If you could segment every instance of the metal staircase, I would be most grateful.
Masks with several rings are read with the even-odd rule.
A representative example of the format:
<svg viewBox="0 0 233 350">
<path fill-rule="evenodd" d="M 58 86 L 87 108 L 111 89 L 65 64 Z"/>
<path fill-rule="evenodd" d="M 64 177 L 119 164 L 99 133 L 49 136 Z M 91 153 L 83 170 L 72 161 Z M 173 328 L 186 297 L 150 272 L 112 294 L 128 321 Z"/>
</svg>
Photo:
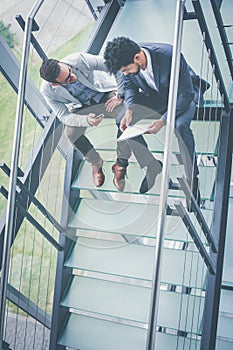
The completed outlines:
<svg viewBox="0 0 233 350">
<path fill-rule="evenodd" d="M 71 269 L 71 275 L 60 301 L 60 307 L 69 309 L 58 344 L 76 349 L 144 349 L 145 345 L 149 310 L 158 214 L 158 201 L 160 180 L 159 176 L 154 187 L 147 196 L 138 194 L 138 189 L 143 173 L 134 161 L 130 163 L 125 193 L 117 192 L 112 182 L 111 165 L 112 167 L 113 144 L 103 141 L 99 148 L 106 161 L 104 167 L 106 178 L 105 184 L 97 190 L 93 187 L 90 168 L 88 164 L 81 165 L 71 184 L 71 191 L 80 194 L 68 223 L 68 227 L 74 232 L 73 242 L 64 262 L 64 269 Z M 200 346 L 201 327 L 205 293 L 206 268 L 185 226 L 175 210 L 174 203 L 178 198 L 181 202 L 185 200 L 183 192 L 170 189 L 169 194 L 169 203 L 173 210 L 169 210 L 165 236 L 165 244 L 157 328 L 158 334 L 156 349 L 175 348 L 176 343 L 182 348 L 189 344 L 193 349 Z M 216 167 L 200 164 L 199 169 L 204 171 L 200 178 L 203 203 L 211 200 L 215 177 Z M 90 130 L 95 140 L 105 135 L 110 136 L 116 132 L 113 120 L 105 120 L 103 127 Z M 214 156 L 218 138 L 219 122 L 205 122 L 207 128 L 210 123 L 216 132 L 212 139 L 212 149 L 202 144 L 202 155 Z M 173 164 L 172 181 L 177 182 L 176 176 L 182 174 L 182 165 Z M 159 155 L 160 150 L 156 148 L 159 141 L 152 136 L 151 145 L 153 152 Z M 212 209 L 202 209 L 203 214 L 210 226 Z M 208 245 L 202 230 L 199 230 L 203 244 Z M 192 223 L 197 227 L 196 215 L 191 214 Z M 202 135 L 207 131 L 201 121 Z M 195 129 L 200 137 L 200 129 L 197 124 Z"/>
<path fill-rule="evenodd" d="M 141 350 L 146 348 L 148 321 L 149 315 L 158 219 L 161 175 L 157 178 L 155 186 L 147 196 L 139 195 L 138 188 L 144 175 L 132 157 L 128 170 L 127 186 L 124 193 L 117 192 L 112 182 L 111 166 L 115 160 L 115 146 L 116 128 L 113 120 L 105 120 L 100 128 L 88 130 L 88 136 L 94 143 L 105 160 L 104 167 L 106 178 L 104 186 L 98 189 L 93 187 L 90 167 L 82 161 L 79 154 L 73 150 L 67 155 L 66 173 L 63 204 L 58 257 L 51 330 L 50 349 L 62 350 L 66 348 L 96 350 Z M 156 328 L 156 349 L 206 349 L 203 338 L 209 338 L 209 328 L 217 319 L 219 290 L 212 294 L 214 287 L 221 284 L 221 272 L 225 238 L 224 234 L 226 221 L 227 201 L 224 197 L 229 190 L 229 170 L 226 166 L 230 161 L 232 145 L 230 141 L 232 129 L 232 116 L 231 105 L 227 97 L 219 108 L 212 100 L 207 103 L 207 108 L 203 112 L 209 118 L 201 118 L 198 110 L 196 119 L 192 125 L 196 140 L 202 198 L 201 213 L 192 213 L 186 218 L 186 212 L 180 213 L 185 205 L 184 187 L 182 187 L 183 167 L 179 162 L 179 152 L 176 139 L 171 147 L 173 151 L 169 190 L 158 316 Z M 229 350 L 232 346 L 232 340 L 226 332 L 232 326 L 232 313 L 221 304 L 219 328 L 223 330 L 222 336 L 217 345 L 217 350 Z M 164 149 L 164 135 L 162 130 L 157 137 L 146 136 L 150 148 L 155 156 L 163 161 Z M 206 25 L 203 19 L 199 1 L 192 1 L 196 13 L 186 13 L 186 19 L 196 19 L 199 15 L 201 31 L 206 31 Z M 219 67 L 213 62 L 221 94 L 226 92 Z M 96 48 L 94 44 L 89 47 L 98 52 L 106 37 L 101 35 L 101 39 Z M 224 46 L 228 63 L 232 66 L 228 42 Z M 222 25 L 219 15 L 216 1 L 211 1 L 214 7 L 218 23 Z M 117 5 L 117 12 L 122 2 L 112 1 L 108 9 Z M 213 234 L 217 249 L 212 245 L 208 230 Z M 32 196 L 39 185 L 35 181 Z M 207 46 L 211 46 L 210 36 L 206 40 Z M 48 133 L 52 128 L 47 124 Z M 215 253 L 220 248 L 220 255 Z M 129 7 L 131 1 L 124 6 Z M 216 60 L 212 55 L 210 60 Z"/>
<path fill-rule="evenodd" d="M 124 194 L 115 192 L 111 179 L 112 151 L 114 147 L 111 140 L 115 140 L 115 132 L 112 128 L 111 121 L 107 121 L 100 129 L 88 132 L 89 138 L 93 137 L 105 160 L 106 181 L 103 187 L 97 190 L 92 185 L 89 166 L 84 163 L 70 182 L 71 190 L 75 190 L 79 197 L 74 208 L 74 213 L 69 216 L 67 224 L 73 233 L 73 243 L 64 260 L 64 269 L 68 268 L 71 273 L 69 281 L 60 299 L 60 308 L 68 310 L 63 325 L 59 330 L 58 343 L 61 349 L 68 347 L 75 349 L 147 349 L 148 327 L 154 257 L 155 253 L 160 189 L 160 177 L 149 195 L 139 197 L 138 187 L 143 174 L 132 159 L 128 172 L 129 179 Z M 182 183 L 183 169 L 174 159 L 171 169 L 167 213 L 167 225 L 165 229 L 165 238 L 156 330 L 156 349 L 204 349 L 212 347 L 213 341 L 202 337 L 208 327 L 206 320 L 208 313 L 206 304 L 211 303 L 216 296 L 210 290 L 210 282 L 215 281 L 220 277 L 216 260 L 217 249 L 222 246 L 224 237 L 218 240 L 218 234 L 211 238 L 205 236 L 206 231 L 215 232 L 216 224 L 212 218 L 218 209 L 212 203 L 221 188 L 216 189 L 220 169 L 216 170 L 217 163 L 221 167 L 220 157 L 224 146 L 219 136 L 222 107 L 215 109 L 216 105 L 210 100 L 208 117 L 201 119 L 198 113 L 197 121 L 192 124 L 199 154 L 199 163 L 202 203 L 201 213 L 187 215 L 182 204 L 185 200 Z M 164 135 L 159 135 L 160 139 L 156 136 L 147 139 L 150 149 L 163 161 Z M 200 29 L 205 33 L 205 45 L 213 49 L 199 1 L 194 1 L 193 5 L 199 18 Z M 226 92 L 220 70 L 216 63 L 215 68 L 216 77 L 222 86 L 219 91 L 226 96 Z M 230 343 L 223 338 L 217 344 L 217 349 L 227 349 Z M 225 110 L 229 112 L 229 100 L 224 97 Z M 171 147 L 174 153 L 179 153 L 176 141 Z M 223 138 L 224 130 L 223 122 L 220 134 Z M 216 58 L 213 53 L 210 60 L 215 62 Z"/>
</svg>

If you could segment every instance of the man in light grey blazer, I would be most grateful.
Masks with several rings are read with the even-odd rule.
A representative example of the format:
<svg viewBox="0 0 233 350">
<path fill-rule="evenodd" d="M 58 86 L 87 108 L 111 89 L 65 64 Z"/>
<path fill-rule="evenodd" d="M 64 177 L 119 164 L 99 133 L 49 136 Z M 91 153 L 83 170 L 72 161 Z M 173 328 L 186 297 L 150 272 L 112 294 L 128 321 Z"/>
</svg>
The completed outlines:
<svg viewBox="0 0 233 350">
<path fill-rule="evenodd" d="M 84 134 L 87 127 L 93 127 L 100 124 L 104 116 L 113 117 L 113 110 L 117 111 L 121 107 L 115 108 L 121 104 L 122 99 L 117 97 L 123 95 L 123 82 L 122 75 L 119 71 L 115 76 L 108 73 L 102 57 L 101 56 L 78 52 L 69 55 L 60 61 L 53 59 L 44 60 L 40 68 L 40 75 L 44 80 L 41 86 L 41 92 L 52 109 L 65 127 L 65 132 L 68 138 L 75 147 L 82 153 L 86 160 L 92 164 L 92 171 L 93 181 L 96 187 L 100 187 L 104 182 L 105 177 L 102 169 L 103 161 L 99 154 L 89 140 Z"/>
</svg>

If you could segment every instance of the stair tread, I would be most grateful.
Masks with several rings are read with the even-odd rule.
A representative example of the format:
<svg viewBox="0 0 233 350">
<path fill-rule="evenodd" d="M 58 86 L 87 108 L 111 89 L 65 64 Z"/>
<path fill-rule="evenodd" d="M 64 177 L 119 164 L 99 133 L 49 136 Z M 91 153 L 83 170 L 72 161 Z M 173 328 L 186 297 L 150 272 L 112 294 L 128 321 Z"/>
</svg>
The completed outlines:
<svg viewBox="0 0 233 350">
<path fill-rule="evenodd" d="M 228 317 L 220 314 L 218 319 L 218 323 L 217 334 L 218 336 L 230 339 L 232 341 L 233 341 L 233 337 L 232 333 L 233 327 L 233 314 L 232 317 Z"/>
<path fill-rule="evenodd" d="M 146 323 L 149 318 L 149 313 L 151 289 L 147 287 L 126 284 L 86 277 L 76 276 L 73 280 L 71 285 L 66 295 L 62 301 L 62 305 L 67 307 L 108 316 L 142 323 Z M 204 299 L 199 296 L 176 293 L 160 290 L 160 300 L 158 310 L 158 325 L 171 328 L 189 332 L 190 331 L 197 333 L 199 326 L 199 313 L 203 306 Z M 192 310 L 191 314 L 187 318 L 185 313 L 181 311 L 189 308 Z"/>
<path fill-rule="evenodd" d="M 141 328 L 137 328 L 110 322 L 80 315 L 72 314 L 71 315 L 62 336 L 59 341 L 59 345 L 69 346 L 75 349 L 79 349 L 112 350 L 130 350 L 128 349 L 140 350 L 144 348 L 146 339 L 146 330 Z"/>
<path fill-rule="evenodd" d="M 231 290 L 226 290 L 222 289 L 221 292 L 220 304 L 219 308 L 220 312 L 224 312 L 231 313 L 233 316 L 233 302 L 232 304 L 233 296 L 233 291 Z"/>
<path fill-rule="evenodd" d="M 69 346 L 75 349 L 100 350 L 141 350 L 146 348 L 146 342 L 147 330 L 142 328 L 132 327 L 127 325 L 116 323 L 76 314 L 72 314 L 58 343 L 65 346 Z M 173 349 L 182 350 L 186 344 L 188 345 L 190 350 L 195 350 L 200 341 L 168 334 L 158 332 L 156 335 L 156 350 Z"/>
<path fill-rule="evenodd" d="M 216 350 L 232 350 L 233 348 L 233 341 L 229 339 L 221 339 L 217 337 L 216 340 Z"/>
<path fill-rule="evenodd" d="M 77 269 L 103 273 L 104 274 L 110 274 L 116 276 L 122 276 L 150 281 L 152 280 L 154 261 L 154 247 L 150 246 L 145 246 L 134 244 L 128 244 L 124 242 L 114 242 L 83 238 L 79 238 L 78 243 L 76 243 L 64 265 Z M 206 268 L 203 266 L 203 262 L 200 258 L 199 254 L 186 251 L 170 249 L 165 249 L 164 254 L 162 268 L 162 282 L 177 285 L 184 285 L 190 287 L 203 288 Z"/>
<path fill-rule="evenodd" d="M 123 195 L 127 193 L 133 194 L 137 194 L 143 197 L 148 197 L 148 195 L 155 196 L 159 196 L 161 187 L 161 180 L 162 174 L 159 174 L 156 179 L 155 184 L 149 192 L 145 195 L 141 195 L 139 192 L 139 188 L 143 179 L 145 175 L 145 169 L 140 169 L 136 163 L 132 163 L 128 166 L 127 171 L 126 185 L 123 193 L 119 192 L 116 188 L 113 183 L 113 176 L 111 168 L 114 162 L 105 162 L 103 167 L 105 175 L 105 181 L 102 187 L 96 188 L 92 180 L 92 175 L 91 166 L 89 162 L 84 162 L 83 165 L 76 176 L 72 184 L 72 188 L 86 189 L 90 190 L 94 190 L 100 192 L 107 192 L 117 193 L 119 198 Z M 215 167 L 199 167 L 200 177 L 200 190 L 202 199 L 210 199 L 212 195 L 212 192 L 214 184 L 216 169 Z M 182 165 L 172 165 L 170 178 L 171 178 L 173 182 L 177 183 L 177 177 L 180 177 L 184 176 L 184 170 Z M 176 199 L 185 198 L 184 194 L 182 190 L 169 190 L 168 196 L 178 198 Z"/>
<path fill-rule="evenodd" d="M 196 148 L 196 152 L 203 154 L 211 154 L 215 153 L 215 150 L 219 132 L 219 122 L 209 121 L 192 121 L 191 126 L 195 138 Z M 113 119 L 106 118 L 97 128 L 88 128 L 85 134 L 95 146 L 97 149 L 101 149 L 116 150 L 116 142 L 117 128 Z M 162 128 L 158 134 L 154 135 L 144 135 L 145 139 L 148 144 L 149 149 L 152 151 L 163 152 L 164 148 L 165 132 L 166 128 Z M 176 137 L 173 137 L 172 152 L 179 152 L 178 143 Z M 149 120 L 141 120 L 140 123 L 143 124 L 149 124 L 152 122 Z"/>
<path fill-rule="evenodd" d="M 157 233 L 157 227 L 159 212 L 159 207 L 155 205 L 150 205 L 146 203 L 138 203 L 115 201 L 108 201 L 93 199 L 82 199 L 78 207 L 72 216 L 69 222 L 69 227 L 77 228 L 77 236 L 80 229 L 81 230 L 88 230 L 98 232 L 117 233 L 131 235 L 138 238 L 147 237 L 155 238 Z M 165 239 L 169 240 L 188 241 L 186 240 L 192 241 L 187 232 L 186 228 L 179 216 L 172 216 L 168 215 L 166 220 L 165 235 Z M 205 241 L 200 226 L 196 224 L 195 214 L 194 216 L 193 212 L 190 216 L 195 224 L 197 230 L 204 243 Z M 209 210 L 204 210 L 203 215 L 210 226 L 212 212 Z"/>
</svg>

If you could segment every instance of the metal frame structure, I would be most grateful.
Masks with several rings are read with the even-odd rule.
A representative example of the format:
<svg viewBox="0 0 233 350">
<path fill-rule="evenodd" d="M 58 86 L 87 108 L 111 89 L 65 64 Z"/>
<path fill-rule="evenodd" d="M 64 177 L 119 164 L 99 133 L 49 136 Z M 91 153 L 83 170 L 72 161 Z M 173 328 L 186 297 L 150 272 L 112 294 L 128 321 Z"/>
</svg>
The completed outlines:
<svg viewBox="0 0 233 350">
<path fill-rule="evenodd" d="M 218 253 L 212 251 L 210 256 L 214 263 L 217 274 L 209 273 L 207 286 L 202 340 L 201 341 L 201 350 L 213 350 L 215 346 L 221 283 L 225 236 L 227 220 L 228 200 L 233 144 L 231 136 L 233 132 L 233 114 L 232 107 L 227 97 L 226 91 L 217 60 L 199 0 L 192 0 L 195 12 L 190 14 L 185 11 L 185 19 L 196 18 L 199 23 L 201 31 L 205 33 L 205 46 L 212 51 L 211 62 L 215 67 L 215 75 L 220 84 L 220 91 L 224 96 L 225 113 L 221 120 L 221 129 L 219 141 L 218 164 L 218 169 L 216 182 L 214 208 L 214 219 L 211 231 L 212 236 L 217 243 Z M 26 99 L 23 95 L 19 105 L 26 104 L 45 130 L 38 144 L 36 155 L 23 175 L 14 165 L 12 169 L 15 185 L 18 177 L 22 177 L 21 181 L 26 190 L 20 198 L 20 205 L 27 211 L 43 174 L 48 166 L 52 154 L 57 146 L 62 134 L 60 123 L 54 116 L 44 125 L 30 102 L 34 98 L 30 96 Z M 72 281 L 72 273 L 70 269 L 64 267 L 64 262 L 73 245 L 75 233 L 72 229 L 64 235 L 64 231 L 60 230 L 59 246 L 63 248 L 58 253 L 58 258 L 53 306 L 52 322 L 47 316 L 45 326 L 50 328 L 50 320 L 52 324 L 50 343 L 51 349 L 65 349 L 57 344 L 58 338 L 68 314 L 68 309 L 60 306 L 60 301 L 66 286 Z M 87 51 L 98 55 L 117 14 L 124 3 L 114 0 L 106 3 L 98 17 L 92 40 L 88 43 Z M 78 199 L 79 193 L 71 191 L 71 184 L 80 162 L 79 154 L 73 150 L 68 154 L 67 161 L 66 176 L 64 186 L 64 198 L 62 211 L 63 215 L 61 226 L 66 229 L 70 213 Z M 218 25 L 229 67 L 232 77 L 232 59 L 221 16 L 219 12 L 221 5 L 221 1 L 211 0 Z M 1 70 L 17 93 L 18 90 L 17 83 L 17 76 L 19 68 L 16 61 L 12 60 L 11 65 L 15 67 L 17 73 L 8 71 L 0 64 Z M 153 349 L 155 337 L 156 316 L 152 312 L 150 326 L 150 333 L 147 348 Z M 24 296 L 20 296 L 19 292 L 14 290 L 8 284 L 7 291 L 7 297 L 14 302 L 14 295 L 18 296 L 22 303 L 18 306 L 23 308 L 23 303 Z M 12 243 L 26 214 L 18 211 L 15 231 L 9 243 Z M 3 244 L 5 224 L 5 217 L 3 216 L 0 226 L 0 251 L 3 251 Z M 34 305 L 29 305 L 28 313 L 40 320 L 33 312 Z M 44 159 L 39 179 L 37 170 L 39 163 L 41 167 L 41 159 Z M 216 118 L 215 110 L 211 108 L 210 117 Z M 26 24 L 26 30 L 34 23 L 30 20 L 30 24 Z M 178 1 L 179 5 L 184 6 L 184 1 Z M 51 137 L 53 130 L 56 130 L 55 136 Z M 25 72 L 23 71 L 21 77 L 21 84 Z M 221 116 L 217 109 L 217 114 L 220 120 Z M 162 205 L 166 208 L 166 199 Z M 39 6 L 44 1 L 38 1 Z M 42 153 L 48 156 L 42 158 Z M 29 184 L 29 178 L 34 180 Z M 18 210 L 15 204 L 13 209 Z M 153 299 L 153 307 L 156 307 Z M 46 149 L 51 150 L 46 153 Z M 47 108 L 46 113 L 49 113 Z"/>
<path fill-rule="evenodd" d="M 224 25 L 220 10 L 221 10 L 221 5 L 222 1 L 211 0 L 211 4 L 213 9 L 216 21 L 220 35 L 225 53 L 228 65 L 230 72 L 232 80 L 233 78 L 233 61 L 232 54 L 230 48 L 230 43 L 228 42 L 228 38 L 225 29 L 226 25 Z"/>
<path fill-rule="evenodd" d="M 100 51 L 106 38 L 109 31 L 120 9 L 120 5 L 118 1 L 116 0 L 112 0 L 114 1 L 108 1 L 106 5 L 102 8 L 101 12 L 96 21 L 96 24 L 92 33 L 90 36 L 90 41 L 86 46 L 85 51 L 86 51 L 93 54 L 98 54 Z"/>
<path fill-rule="evenodd" d="M 7 287 L 7 299 L 11 302 L 16 305 L 22 310 L 35 319 L 43 325 L 49 329 L 51 329 L 51 315 L 50 315 L 40 308 L 39 308 L 37 304 L 33 303 L 32 301 L 25 297 L 25 296 L 12 286 L 8 284 Z"/>
<path fill-rule="evenodd" d="M 72 271 L 70 268 L 64 267 L 64 263 L 72 247 L 75 240 L 75 229 L 69 229 L 66 234 L 62 233 L 60 234 L 59 243 L 63 246 L 64 250 L 58 253 L 56 279 L 54 289 L 53 311 L 52 316 L 52 323 L 50 341 L 50 348 L 60 350 L 64 349 L 63 345 L 58 347 L 57 342 L 62 329 L 68 317 L 69 312 L 67 308 L 60 306 L 60 302 L 65 290 L 72 280 Z M 79 167 L 82 159 L 79 153 L 72 149 L 68 157 L 66 164 L 66 168 L 64 184 L 64 190 L 62 212 L 62 226 L 66 227 L 69 221 L 70 215 L 71 215 L 79 197 L 79 191 L 71 191 L 71 185 Z"/>
<path fill-rule="evenodd" d="M 215 349 L 219 306 L 221 289 L 221 285 L 223 266 L 223 262 L 225 243 L 229 194 L 231 173 L 233 140 L 232 141 L 233 125 L 233 108 L 229 113 L 224 114 L 222 120 L 221 124 L 219 149 L 218 158 L 218 163 L 216 183 L 216 188 L 214 206 L 213 216 L 212 233 L 218 246 L 218 254 L 211 252 L 211 256 L 216 266 L 216 275 L 208 274 L 205 304 L 202 341 L 201 342 L 201 350 L 210 350 Z"/>
<path fill-rule="evenodd" d="M 55 150 L 60 139 L 62 134 L 62 129 L 63 128 L 59 127 L 60 123 L 56 118 L 51 118 L 46 125 L 44 132 L 37 145 L 37 149 L 33 158 L 29 163 L 28 168 L 27 168 L 21 181 L 27 190 L 30 191 L 31 195 L 34 195 L 37 189 L 43 175 L 50 161 L 51 156 Z M 24 215 L 17 211 L 15 227 L 15 232 L 14 237 L 15 237 L 22 223 Z M 5 227 L 5 221 L 3 218 L 0 223 L 0 248 L 2 252 Z M 27 210 L 31 201 L 28 195 L 24 194 L 21 199 L 21 206 Z M 39 175 L 38 168 L 41 167 L 41 172 Z M 54 128 L 57 134 L 53 135 L 53 132 Z M 0 260 L 0 267 L 1 265 L 1 258 Z M 43 158 L 42 155 L 46 155 Z M 2 258 L 2 253 L 0 257 Z"/>
<path fill-rule="evenodd" d="M 172 145 L 174 125 L 175 125 L 176 105 L 178 88 L 179 72 L 183 25 L 183 17 L 185 0 L 178 0 L 176 8 L 176 16 L 174 34 L 173 50 L 171 72 L 171 77 L 169 89 L 167 126 L 166 131 L 164 150 L 164 156 L 161 185 L 160 194 L 160 199 L 158 219 L 158 224 L 154 264 L 154 269 L 152 281 L 152 287 L 150 309 L 148 328 L 146 350 L 152 350 L 155 348 L 156 332 L 159 299 L 161 279 L 162 256 L 164 244 L 164 239 L 165 225 L 167 213 L 167 203 L 169 184 L 171 160 L 170 150 Z"/>
<path fill-rule="evenodd" d="M 11 173 L 9 187 L 9 195 L 7 203 L 6 222 L 4 239 L 3 244 L 2 265 L 2 269 L 0 291 L 0 307 L 2 314 L 0 321 L 0 347 L 2 347 L 2 343 L 4 331 L 5 315 L 6 300 L 8 276 L 10 259 L 10 247 L 14 236 L 13 233 L 13 225 L 15 214 L 16 192 L 16 183 L 18 168 L 19 151 L 21 136 L 23 111 L 24 105 L 27 70 L 27 66 L 30 44 L 30 39 L 32 27 L 32 21 L 44 1 L 40 0 L 34 5 L 29 14 L 26 21 L 24 41 L 22 63 L 20 72 L 18 96 L 16 114 L 15 131 L 13 145 L 13 151 L 11 165 Z"/>
</svg>

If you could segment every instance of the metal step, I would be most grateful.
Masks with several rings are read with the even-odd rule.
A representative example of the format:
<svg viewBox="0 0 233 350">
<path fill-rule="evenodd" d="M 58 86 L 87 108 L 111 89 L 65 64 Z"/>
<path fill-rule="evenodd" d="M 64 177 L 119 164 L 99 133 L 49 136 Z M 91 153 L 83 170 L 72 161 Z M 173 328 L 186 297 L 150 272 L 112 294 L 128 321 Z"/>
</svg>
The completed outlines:
<svg viewBox="0 0 233 350">
<path fill-rule="evenodd" d="M 221 292 L 219 311 L 218 325 L 217 334 L 218 338 L 222 338 L 231 342 L 232 342 L 232 349 L 233 347 L 233 332 L 232 334 L 233 328 L 233 302 L 232 304 L 233 296 L 233 290 L 226 290 L 222 289 Z"/>
<path fill-rule="evenodd" d="M 220 123 L 212 121 L 192 121 L 191 126 L 195 138 L 196 148 L 196 152 L 202 154 L 216 154 L 216 146 L 218 138 L 219 132 L 219 127 Z M 97 128 L 88 128 L 86 132 L 87 136 L 97 149 L 102 150 L 116 150 L 116 144 L 117 128 L 115 124 L 115 120 L 105 118 Z M 149 148 L 152 152 L 164 152 L 165 128 L 162 128 L 157 135 L 144 135 L 145 139 L 148 144 Z M 178 144 L 176 137 L 174 137 L 172 147 L 172 152 L 179 153 L 179 149 Z M 142 124 L 150 124 L 152 120 L 143 119 L 139 122 Z"/>
<path fill-rule="evenodd" d="M 126 185 L 123 194 L 119 192 L 116 188 L 113 183 L 113 176 L 111 168 L 114 163 L 109 161 L 104 163 L 103 169 L 105 174 L 105 181 L 102 187 L 96 188 L 92 180 L 92 171 L 90 163 L 85 162 L 78 173 L 72 184 L 72 188 L 78 188 L 84 190 L 94 190 L 98 192 L 117 193 L 119 199 L 126 194 L 133 194 L 138 195 L 142 198 L 148 197 L 148 195 L 155 196 L 159 197 L 161 185 L 161 174 L 158 175 L 156 179 L 155 184 L 149 192 L 145 195 L 140 195 L 139 190 L 140 186 L 145 174 L 146 169 L 140 169 L 136 163 L 132 163 L 128 166 L 127 171 Z M 216 168 L 211 166 L 207 167 L 199 167 L 200 177 L 200 190 L 202 199 L 211 199 L 215 178 Z M 177 182 L 177 177 L 183 177 L 184 173 L 183 165 L 172 165 L 171 170 L 171 179 L 173 182 Z M 177 199 L 184 198 L 184 194 L 182 190 L 169 190 L 169 197 L 173 197 Z"/>
<path fill-rule="evenodd" d="M 220 311 L 218 321 L 218 325 L 217 334 L 218 338 L 222 338 L 231 342 L 233 346 L 233 314 L 229 313 L 221 313 Z"/>
<path fill-rule="evenodd" d="M 96 238 L 96 233 L 103 232 L 109 235 L 117 234 L 126 235 L 132 239 L 149 238 L 155 238 L 157 233 L 157 226 L 159 214 L 159 207 L 155 205 L 151 205 L 147 203 L 139 203 L 127 202 L 90 199 L 82 199 L 78 207 L 71 217 L 68 227 L 77 228 L 77 236 L 86 234 Z M 165 239 L 169 241 L 189 242 L 193 242 L 179 216 L 172 216 L 168 215 L 166 220 Z M 204 244 L 206 241 L 199 224 L 198 224 L 194 214 L 191 214 L 192 221 Z M 211 223 L 212 211 L 208 210 L 203 210 L 203 214 L 209 226 Z"/>
<path fill-rule="evenodd" d="M 154 260 L 154 247 L 123 242 L 115 242 L 100 240 L 83 238 L 79 238 L 64 265 L 80 270 L 99 273 L 103 274 L 136 279 L 140 280 L 151 281 L 153 272 Z M 206 268 L 198 253 L 171 249 L 165 249 L 164 253 L 162 271 L 162 282 L 165 283 L 179 286 L 183 285 L 192 288 L 196 288 L 203 289 L 204 283 Z"/>
<path fill-rule="evenodd" d="M 233 348 L 233 341 L 230 341 L 226 339 L 223 339 L 219 337 L 217 337 L 216 342 L 216 349 L 214 350 L 232 350 Z"/>
<path fill-rule="evenodd" d="M 73 349 L 98 350 L 141 350 L 146 348 L 146 340 L 147 330 L 142 328 L 122 324 L 115 322 L 111 322 L 72 313 L 61 337 L 59 340 L 59 344 L 70 347 Z M 156 350 L 174 349 L 181 350 L 185 349 L 196 350 L 199 346 L 199 340 L 195 339 L 185 338 L 181 336 L 177 336 L 158 332 L 156 336 Z"/>
<path fill-rule="evenodd" d="M 91 313 L 95 316 L 111 317 L 114 319 L 122 320 L 127 323 L 128 321 L 141 323 L 146 325 L 149 318 L 149 313 L 151 289 L 146 287 L 101 280 L 100 279 L 76 276 L 73 281 L 67 293 L 61 303 L 62 305 L 76 310 L 76 312 L 83 311 Z M 174 292 L 162 291 L 161 289 L 160 294 L 158 313 L 158 325 L 185 332 L 191 332 L 198 335 L 204 300 L 201 296 L 183 294 Z"/>
</svg>

